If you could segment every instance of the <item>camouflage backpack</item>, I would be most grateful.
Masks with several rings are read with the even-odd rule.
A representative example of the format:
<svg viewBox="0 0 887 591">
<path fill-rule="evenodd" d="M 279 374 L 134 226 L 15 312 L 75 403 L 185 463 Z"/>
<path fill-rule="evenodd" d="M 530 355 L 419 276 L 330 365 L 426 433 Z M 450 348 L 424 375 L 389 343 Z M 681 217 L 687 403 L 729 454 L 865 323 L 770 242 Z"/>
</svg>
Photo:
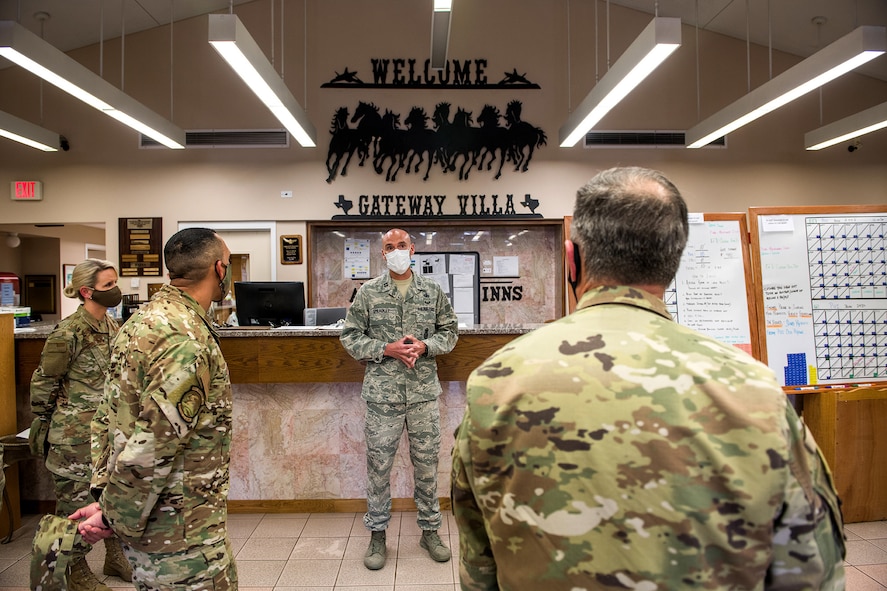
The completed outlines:
<svg viewBox="0 0 887 591">
<path fill-rule="evenodd" d="M 31 587 L 32 591 L 63 591 L 67 590 L 66 575 L 75 542 L 79 537 L 76 521 L 54 515 L 45 515 L 40 521 L 33 541 L 30 570 Z"/>
</svg>

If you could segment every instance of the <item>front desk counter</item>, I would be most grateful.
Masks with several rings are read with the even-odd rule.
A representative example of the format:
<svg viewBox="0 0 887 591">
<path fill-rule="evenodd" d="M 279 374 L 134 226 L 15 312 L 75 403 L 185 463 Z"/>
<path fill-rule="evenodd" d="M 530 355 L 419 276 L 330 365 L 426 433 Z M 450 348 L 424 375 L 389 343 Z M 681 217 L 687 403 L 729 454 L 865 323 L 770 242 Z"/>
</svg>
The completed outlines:
<svg viewBox="0 0 887 591">
<path fill-rule="evenodd" d="M 340 330 L 308 329 L 227 328 L 219 331 L 221 346 L 230 370 L 234 398 L 229 507 L 232 512 L 365 512 L 365 484 L 366 480 L 364 422 L 365 404 L 360 397 L 364 366 L 349 356 L 339 342 Z M 465 381 L 472 370 L 497 349 L 539 325 L 482 325 L 460 329 L 459 341 L 452 353 L 438 357 L 439 376 L 443 390 L 440 400 L 442 445 L 439 461 L 439 494 L 443 507 L 449 506 L 450 462 L 454 431 L 461 420 L 465 404 Z M 16 333 L 16 383 L 18 424 L 21 430 L 30 424 L 28 381 L 38 364 L 44 341 L 53 326 L 37 326 L 33 332 Z M 404 435 L 392 474 L 392 494 L 394 510 L 412 510 L 412 471 Z M 53 497 L 51 480 L 34 461 L 34 475 L 21 484 L 27 510 L 43 510 Z"/>
<path fill-rule="evenodd" d="M 322 329 L 252 329 L 222 329 L 221 345 L 230 370 L 234 396 L 230 507 L 235 512 L 365 511 L 365 483 L 364 404 L 360 397 L 364 367 L 346 353 L 339 342 L 339 331 Z M 887 413 L 887 387 L 806 393 L 804 418 L 832 468 L 847 522 L 887 519 L 887 432 L 882 425 Z M 450 486 L 450 457 L 454 430 L 461 420 L 465 404 L 465 381 L 472 370 L 497 349 L 539 325 L 515 326 L 480 326 L 462 330 L 455 351 L 437 358 L 443 391 L 440 399 L 442 447 L 439 462 L 439 494 L 445 507 Z M 16 335 L 17 422 L 20 430 L 29 425 L 28 380 L 37 365 L 45 338 L 52 326 Z M 400 447 L 392 475 L 392 494 L 396 510 L 413 508 L 410 464 L 405 437 Z M 23 469 L 22 499 L 52 499 L 52 482 L 30 483 Z"/>
</svg>

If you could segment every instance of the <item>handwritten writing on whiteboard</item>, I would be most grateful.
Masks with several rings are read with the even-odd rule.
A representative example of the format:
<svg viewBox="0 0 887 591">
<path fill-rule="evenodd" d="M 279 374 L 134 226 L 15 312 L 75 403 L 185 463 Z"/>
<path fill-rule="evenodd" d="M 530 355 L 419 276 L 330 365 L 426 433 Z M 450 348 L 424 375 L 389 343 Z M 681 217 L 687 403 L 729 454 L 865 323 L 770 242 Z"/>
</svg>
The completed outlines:
<svg viewBox="0 0 887 591">
<path fill-rule="evenodd" d="M 676 319 L 682 324 L 724 342 L 750 351 L 751 340 L 745 283 L 736 279 L 745 277 L 740 223 L 736 220 L 720 220 L 691 225 L 688 241 L 674 284 Z"/>
<path fill-rule="evenodd" d="M 765 305 L 775 302 L 786 302 L 792 299 L 795 294 L 802 294 L 805 290 L 797 284 L 792 284 L 788 285 L 769 285 L 764 287 L 764 299 Z"/>
<path fill-rule="evenodd" d="M 760 217 L 760 226 L 764 231 L 760 234 L 761 276 L 766 332 L 767 362 L 785 385 L 887 378 L 887 357 L 883 356 L 887 310 L 887 216 L 882 212 L 832 215 L 800 214 Z M 793 231 L 776 231 L 791 224 Z"/>
</svg>

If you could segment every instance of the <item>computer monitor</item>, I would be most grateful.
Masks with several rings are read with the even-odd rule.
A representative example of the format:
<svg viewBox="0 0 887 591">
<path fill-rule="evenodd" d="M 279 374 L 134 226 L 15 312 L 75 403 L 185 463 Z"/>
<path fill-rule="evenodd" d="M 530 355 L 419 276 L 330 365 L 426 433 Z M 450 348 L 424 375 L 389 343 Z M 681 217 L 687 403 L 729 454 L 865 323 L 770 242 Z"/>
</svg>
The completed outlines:
<svg viewBox="0 0 887 591">
<path fill-rule="evenodd" d="M 304 326 L 305 295 L 303 282 L 293 281 L 270 282 L 248 281 L 248 282 L 234 282 L 234 291 L 238 324 L 243 327 L 252 326 Z"/>
</svg>

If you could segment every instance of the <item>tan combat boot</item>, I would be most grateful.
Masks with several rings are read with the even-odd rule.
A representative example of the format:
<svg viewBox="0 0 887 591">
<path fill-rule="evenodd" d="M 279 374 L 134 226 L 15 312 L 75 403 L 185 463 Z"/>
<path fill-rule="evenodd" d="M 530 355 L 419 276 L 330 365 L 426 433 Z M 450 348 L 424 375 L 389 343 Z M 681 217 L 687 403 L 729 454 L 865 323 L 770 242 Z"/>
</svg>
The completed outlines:
<svg viewBox="0 0 887 591">
<path fill-rule="evenodd" d="M 386 540 L 386 531 L 372 531 L 369 545 L 364 557 L 364 563 L 366 567 L 371 570 L 378 570 L 384 567 L 386 560 L 387 553 Z"/>
<path fill-rule="evenodd" d="M 127 582 L 132 582 L 132 571 L 131 566 L 123 552 L 119 538 L 114 537 L 104 539 L 105 548 L 106 552 L 103 569 L 103 574 L 107 575 L 116 576 Z"/>
<path fill-rule="evenodd" d="M 85 557 L 81 557 L 72 563 L 68 572 L 67 581 L 67 591 L 111 591 L 108 587 L 99 581 L 89 568 Z"/>
</svg>

